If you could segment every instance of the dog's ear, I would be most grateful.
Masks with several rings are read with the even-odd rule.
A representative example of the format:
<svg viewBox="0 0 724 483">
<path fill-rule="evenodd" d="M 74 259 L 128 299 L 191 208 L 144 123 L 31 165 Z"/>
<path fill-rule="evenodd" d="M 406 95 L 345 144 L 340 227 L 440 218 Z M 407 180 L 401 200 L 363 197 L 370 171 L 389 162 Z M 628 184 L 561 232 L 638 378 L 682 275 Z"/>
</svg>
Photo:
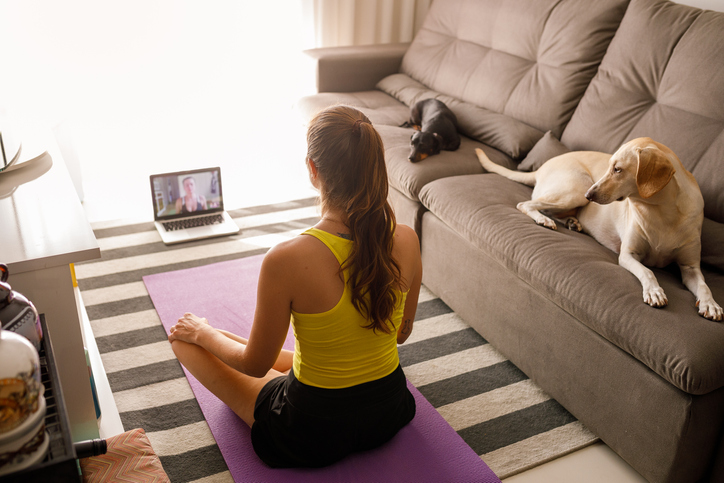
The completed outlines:
<svg viewBox="0 0 724 483">
<path fill-rule="evenodd" d="M 675 168 L 664 152 L 657 148 L 648 147 L 636 149 L 638 161 L 636 180 L 639 193 L 642 198 L 649 198 L 661 190 L 669 183 L 675 172 Z"/>
</svg>

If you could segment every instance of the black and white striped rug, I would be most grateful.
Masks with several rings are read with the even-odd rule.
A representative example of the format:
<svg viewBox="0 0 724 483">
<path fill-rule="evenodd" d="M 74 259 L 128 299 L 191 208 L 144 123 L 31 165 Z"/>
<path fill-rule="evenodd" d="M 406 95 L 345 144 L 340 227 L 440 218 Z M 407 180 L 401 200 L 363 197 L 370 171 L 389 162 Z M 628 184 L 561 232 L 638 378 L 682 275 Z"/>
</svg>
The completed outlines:
<svg viewBox="0 0 724 483">
<path fill-rule="evenodd" d="M 152 223 L 105 222 L 93 225 L 101 250 L 101 259 L 76 265 L 75 269 L 83 301 L 125 430 L 143 427 L 172 482 L 228 482 L 232 479 L 181 368 L 172 351 L 142 279 L 145 275 L 192 267 L 265 253 L 271 246 L 300 233 L 319 220 L 314 198 L 229 211 L 242 230 L 238 235 L 171 246 L 162 243 Z M 401 362 L 407 377 L 460 435 L 500 478 L 510 476 L 593 443 L 598 439 L 499 353 L 438 298 L 423 286 L 413 334 L 399 349 Z"/>
</svg>

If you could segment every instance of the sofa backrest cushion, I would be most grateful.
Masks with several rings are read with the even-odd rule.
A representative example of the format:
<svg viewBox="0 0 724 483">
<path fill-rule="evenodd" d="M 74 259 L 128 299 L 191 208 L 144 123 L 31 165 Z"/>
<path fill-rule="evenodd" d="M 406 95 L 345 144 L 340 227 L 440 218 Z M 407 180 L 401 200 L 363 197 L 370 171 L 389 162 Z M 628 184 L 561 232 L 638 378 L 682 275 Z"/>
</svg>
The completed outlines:
<svg viewBox="0 0 724 483">
<path fill-rule="evenodd" d="M 520 171 L 537 171 L 544 163 L 550 159 L 569 152 L 571 150 L 553 136 L 552 132 L 548 131 L 535 145 L 523 160 L 519 164 L 517 168 Z"/>
<path fill-rule="evenodd" d="M 648 136 L 672 149 L 698 181 L 705 201 L 705 216 L 724 223 L 724 13 L 702 10 L 663 0 L 632 0 L 619 28 L 596 74 L 562 136 L 562 142 L 572 150 L 593 150 L 612 153 L 622 144 L 635 137 Z"/>
<path fill-rule="evenodd" d="M 375 87 L 411 107 L 420 101 L 430 98 L 435 98 L 445 103 L 454 113 L 457 119 L 457 128 L 459 132 L 475 140 L 487 144 L 504 153 L 513 159 L 519 159 L 533 148 L 536 143 L 543 137 L 544 133 L 526 124 L 508 116 L 487 110 L 474 105 L 431 90 L 424 85 L 401 73 L 397 73 L 384 78 Z"/>
<path fill-rule="evenodd" d="M 530 125 L 543 133 L 549 130 L 559 137 L 593 76 L 624 14 L 628 0 L 436 0 L 432 5 L 424 22 L 403 59 L 401 71 L 432 90 L 493 112 L 506 115 Z"/>
</svg>

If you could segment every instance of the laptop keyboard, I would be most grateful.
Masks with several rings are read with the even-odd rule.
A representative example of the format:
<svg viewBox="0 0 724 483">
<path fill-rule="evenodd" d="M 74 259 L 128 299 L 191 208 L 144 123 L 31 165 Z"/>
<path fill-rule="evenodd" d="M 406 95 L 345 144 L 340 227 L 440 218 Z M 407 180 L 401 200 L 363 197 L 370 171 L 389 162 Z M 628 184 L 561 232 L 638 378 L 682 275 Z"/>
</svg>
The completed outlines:
<svg viewBox="0 0 724 483">
<path fill-rule="evenodd" d="M 223 222 L 223 215 L 219 214 L 211 215 L 167 222 L 163 222 L 163 226 L 167 231 L 171 231 L 215 224 Z"/>
</svg>

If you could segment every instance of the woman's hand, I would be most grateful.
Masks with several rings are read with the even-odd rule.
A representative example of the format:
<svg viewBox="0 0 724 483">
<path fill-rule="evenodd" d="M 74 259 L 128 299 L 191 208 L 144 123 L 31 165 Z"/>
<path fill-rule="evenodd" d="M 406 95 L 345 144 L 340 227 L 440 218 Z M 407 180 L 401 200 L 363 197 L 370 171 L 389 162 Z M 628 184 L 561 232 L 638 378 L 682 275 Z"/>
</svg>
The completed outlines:
<svg viewBox="0 0 724 483">
<path fill-rule="evenodd" d="M 199 336 L 203 331 L 212 329 L 206 318 L 199 317 L 191 313 L 185 313 L 184 316 L 178 319 L 177 324 L 170 328 L 170 333 L 168 337 L 169 342 L 173 342 L 175 340 L 179 340 L 190 343 L 197 344 Z"/>
</svg>

